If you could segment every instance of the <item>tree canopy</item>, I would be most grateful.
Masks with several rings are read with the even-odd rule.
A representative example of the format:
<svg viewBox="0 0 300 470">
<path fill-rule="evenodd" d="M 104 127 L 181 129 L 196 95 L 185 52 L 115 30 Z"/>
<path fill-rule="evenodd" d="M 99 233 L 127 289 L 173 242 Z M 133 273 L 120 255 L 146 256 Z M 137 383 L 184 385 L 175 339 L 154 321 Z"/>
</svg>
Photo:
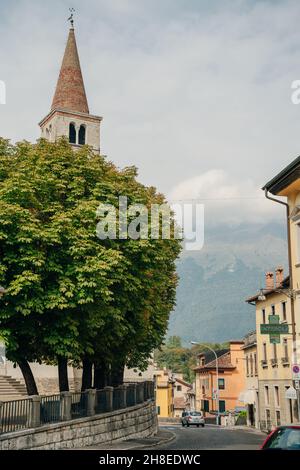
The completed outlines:
<svg viewBox="0 0 300 470">
<path fill-rule="evenodd" d="M 131 167 L 120 170 L 102 156 L 96 155 L 87 147 L 74 151 L 64 139 L 54 144 L 42 139 L 36 144 L 22 142 L 13 146 L 6 140 L 0 138 L 0 284 L 6 287 L 6 294 L 0 301 L 0 333 L 5 340 L 8 358 L 19 364 L 30 361 L 80 364 L 85 357 L 90 363 L 105 362 L 106 369 L 121 368 L 126 364 L 136 367 L 144 367 L 151 352 L 160 345 L 166 332 L 170 311 L 174 308 L 176 284 L 175 261 L 180 251 L 179 240 L 147 239 L 99 239 L 96 234 L 97 210 L 100 203 L 110 203 L 118 209 L 119 196 L 127 196 L 129 204 L 136 203 L 147 205 L 165 203 L 164 197 L 152 187 L 146 187 L 138 182 L 136 168 Z"/>
</svg>

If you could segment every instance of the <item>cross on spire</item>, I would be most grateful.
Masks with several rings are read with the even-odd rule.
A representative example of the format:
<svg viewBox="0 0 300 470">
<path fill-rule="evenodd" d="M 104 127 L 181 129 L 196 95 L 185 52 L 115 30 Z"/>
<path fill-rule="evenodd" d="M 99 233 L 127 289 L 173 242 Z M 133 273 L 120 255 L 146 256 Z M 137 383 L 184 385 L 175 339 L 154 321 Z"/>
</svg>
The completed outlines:
<svg viewBox="0 0 300 470">
<path fill-rule="evenodd" d="M 75 10 L 74 8 L 69 8 L 69 10 L 71 14 L 67 21 L 70 21 L 71 27 L 71 29 L 74 29 L 74 20 L 73 18 Z"/>
</svg>

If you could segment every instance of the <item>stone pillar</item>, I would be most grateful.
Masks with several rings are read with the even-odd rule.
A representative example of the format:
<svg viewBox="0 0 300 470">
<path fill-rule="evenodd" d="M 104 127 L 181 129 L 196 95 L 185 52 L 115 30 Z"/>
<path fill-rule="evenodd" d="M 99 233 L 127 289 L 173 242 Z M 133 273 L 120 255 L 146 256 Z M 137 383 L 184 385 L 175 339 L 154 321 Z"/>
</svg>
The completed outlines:
<svg viewBox="0 0 300 470">
<path fill-rule="evenodd" d="M 88 389 L 87 391 L 86 389 L 87 399 L 87 416 L 93 416 L 95 415 L 96 401 L 96 390 L 94 389 Z"/>
<path fill-rule="evenodd" d="M 108 412 L 113 410 L 113 387 L 107 386 L 105 388 L 104 386 L 105 396 L 106 410 L 104 411 Z"/>
<path fill-rule="evenodd" d="M 120 407 L 121 409 L 126 408 L 127 404 L 127 385 L 125 384 L 119 386 L 120 392 Z"/>
<path fill-rule="evenodd" d="M 40 426 L 40 417 L 41 401 L 41 397 L 39 396 L 31 396 L 30 398 L 31 404 L 31 408 L 29 418 L 29 423 L 28 423 L 30 428 L 35 428 Z"/>
<path fill-rule="evenodd" d="M 60 396 L 61 398 L 61 406 L 60 410 L 61 414 L 61 420 L 63 421 L 67 421 L 71 420 L 72 416 L 71 414 L 72 396 L 71 392 L 61 392 Z"/>
</svg>

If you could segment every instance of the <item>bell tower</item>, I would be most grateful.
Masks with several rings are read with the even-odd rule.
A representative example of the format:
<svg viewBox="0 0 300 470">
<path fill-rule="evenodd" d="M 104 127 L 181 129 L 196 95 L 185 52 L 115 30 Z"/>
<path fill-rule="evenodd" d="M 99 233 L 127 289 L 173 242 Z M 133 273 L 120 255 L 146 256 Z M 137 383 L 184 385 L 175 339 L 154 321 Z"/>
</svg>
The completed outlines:
<svg viewBox="0 0 300 470">
<path fill-rule="evenodd" d="M 80 64 L 75 35 L 72 12 L 70 19 L 71 24 L 62 63 L 50 112 L 47 115 L 39 124 L 41 131 L 41 136 L 52 142 L 65 135 L 73 148 L 78 148 L 86 144 L 92 147 L 96 153 L 100 153 L 100 124 L 103 118 L 90 114 Z"/>
</svg>

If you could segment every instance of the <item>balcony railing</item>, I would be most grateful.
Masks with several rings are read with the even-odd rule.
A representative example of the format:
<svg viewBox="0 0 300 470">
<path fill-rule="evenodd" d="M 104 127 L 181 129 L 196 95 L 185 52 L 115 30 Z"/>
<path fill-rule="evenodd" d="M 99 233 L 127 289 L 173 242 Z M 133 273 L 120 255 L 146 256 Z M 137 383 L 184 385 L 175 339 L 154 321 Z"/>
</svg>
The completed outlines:
<svg viewBox="0 0 300 470">
<path fill-rule="evenodd" d="M 273 358 L 272 357 L 271 362 L 272 367 L 277 367 L 278 365 L 278 359 L 277 358 Z"/>
<path fill-rule="evenodd" d="M 268 363 L 266 359 L 262 360 L 261 361 L 261 366 L 264 368 L 268 367 Z"/>
<path fill-rule="evenodd" d="M 288 366 L 290 362 L 288 357 L 282 357 L 281 360 L 282 365 L 284 366 Z"/>
</svg>

